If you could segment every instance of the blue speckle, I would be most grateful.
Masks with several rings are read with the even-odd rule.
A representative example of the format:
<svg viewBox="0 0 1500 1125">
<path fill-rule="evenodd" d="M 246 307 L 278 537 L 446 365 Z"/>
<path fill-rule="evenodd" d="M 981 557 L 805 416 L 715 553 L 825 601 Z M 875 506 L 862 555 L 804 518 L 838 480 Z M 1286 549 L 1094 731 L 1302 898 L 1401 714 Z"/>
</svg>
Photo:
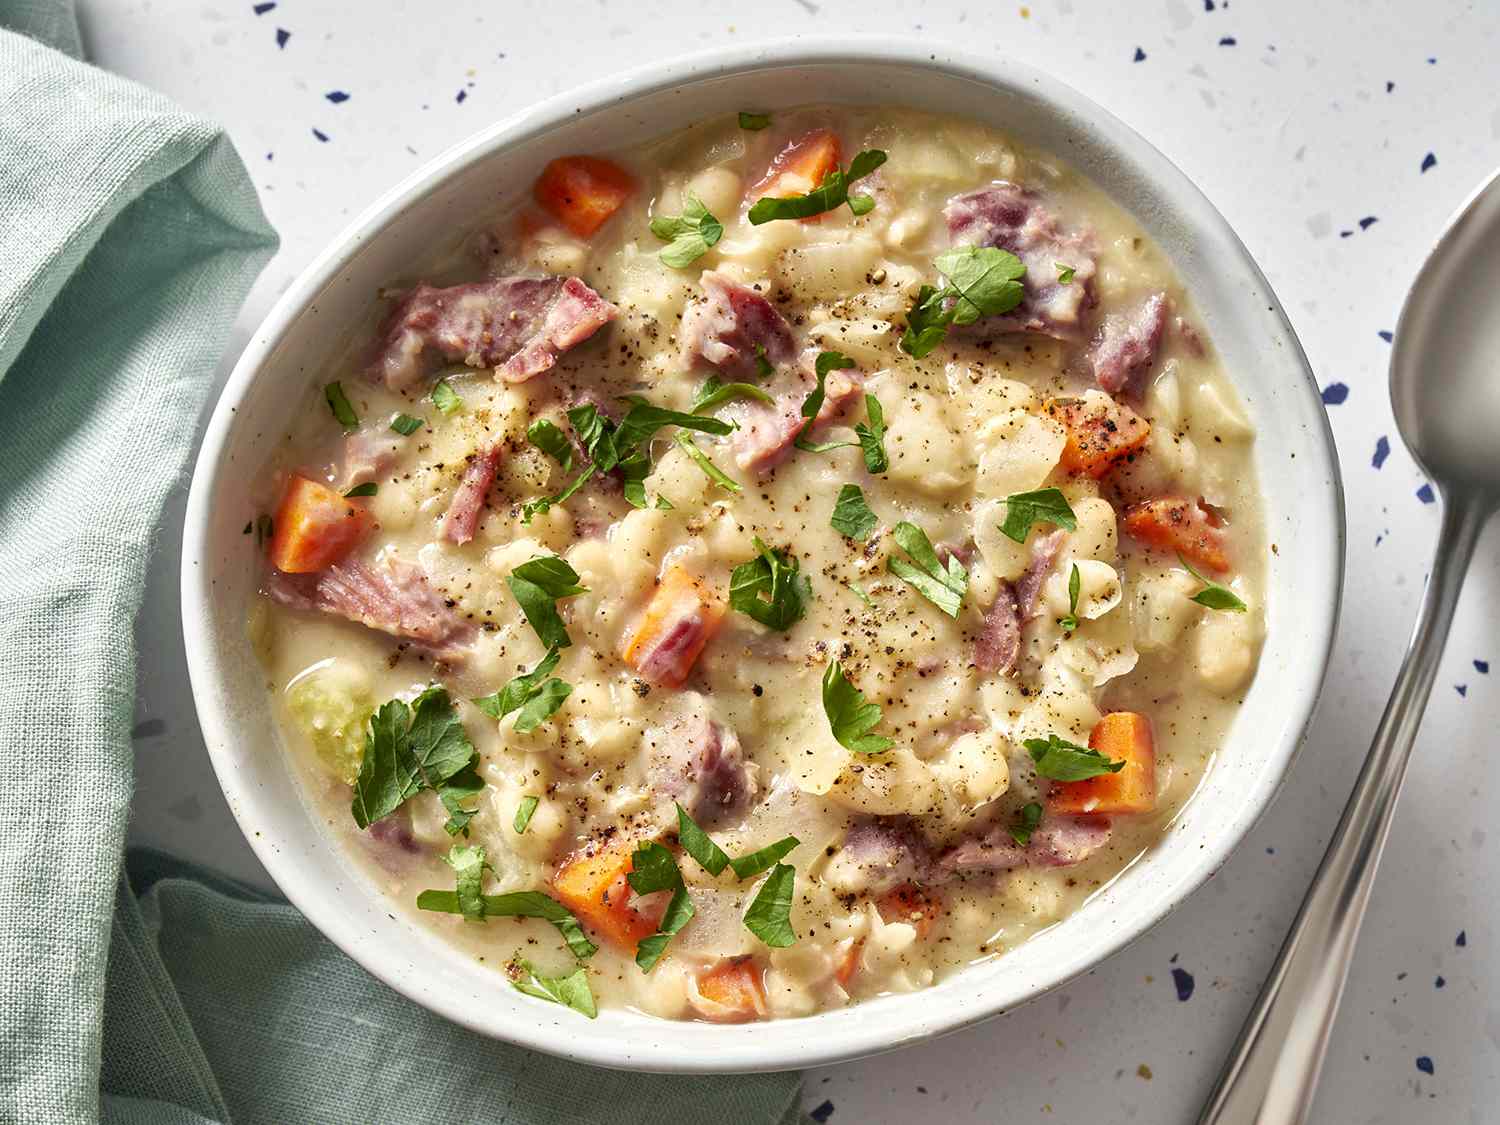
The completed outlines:
<svg viewBox="0 0 1500 1125">
<path fill-rule="evenodd" d="M 339 90 L 334 90 L 326 93 L 325 98 L 331 103 L 336 104 L 340 104 L 349 100 L 350 96 L 347 92 Z"/>
<path fill-rule="evenodd" d="M 275 0 L 264 0 L 253 5 L 253 11 L 255 15 L 260 16 L 274 9 L 277 5 Z"/>
<path fill-rule="evenodd" d="M 826 1100 L 809 1112 L 808 1116 L 820 1125 L 824 1125 L 834 1113 L 835 1108 L 833 1104 L 830 1100 Z"/>
<path fill-rule="evenodd" d="M 1205 12 L 1214 12 L 1216 5 L 1214 0 L 1204 0 L 1204 8 Z"/>
<path fill-rule="evenodd" d="M 1185 1002 L 1191 998 L 1195 987 L 1195 981 L 1193 976 L 1185 970 L 1179 967 L 1174 967 L 1171 971 L 1179 1002 Z"/>
<path fill-rule="evenodd" d="M 1381 469 L 1390 454 L 1390 444 L 1387 435 L 1381 435 L 1377 440 L 1371 463 L 1373 468 L 1377 470 Z"/>
<path fill-rule="evenodd" d="M 1338 405 L 1343 403 L 1347 400 L 1349 393 L 1348 385 L 1341 382 L 1334 382 L 1323 388 L 1321 394 L 1322 400 L 1325 405 Z"/>
<path fill-rule="evenodd" d="M 1347 238 L 1352 237 L 1354 231 L 1351 229 L 1344 229 L 1339 232 L 1339 238 Z"/>
<path fill-rule="evenodd" d="M 456 103 L 461 104 L 467 99 L 467 91 L 461 89 L 456 96 Z"/>
<path fill-rule="evenodd" d="M 1223 36 L 1219 41 L 1219 46 L 1235 46 L 1237 42 L 1236 38 L 1232 36 Z"/>
<path fill-rule="evenodd" d="M 268 151 L 265 155 L 265 159 L 268 161 L 272 161 L 274 158 L 274 151 Z"/>
<path fill-rule="evenodd" d="M 1455 946 L 1460 947 L 1466 947 L 1467 943 L 1466 931 L 1461 930 L 1458 934 L 1455 940 Z"/>
<path fill-rule="evenodd" d="M 1473 659 L 1473 667 L 1481 674 L 1488 674 L 1490 669 L 1489 662 L 1485 660 Z"/>
<path fill-rule="evenodd" d="M 1428 152 L 1424 157 L 1421 163 L 1420 172 L 1425 173 L 1437 164 L 1437 160 L 1434 153 Z"/>
<path fill-rule="evenodd" d="M 1395 83 L 1388 80 L 1385 85 L 1386 92 L 1389 93 L 1393 92 L 1395 88 Z"/>
<path fill-rule="evenodd" d="M 1374 546 L 1377 547 L 1381 544 L 1386 533 L 1382 533 L 1377 535 L 1374 541 Z"/>
<path fill-rule="evenodd" d="M 1416 497 L 1424 504 L 1431 504 L 1435 502 L 1436 497 L 1433 489 L 1430 484 L 1423 484 L 1416 492 Z"/>
<path fill-rule="evenodd" d="M 1268 846 L 1265 850 L 1267 855 L 1271 856 L 1275 856 L 1275 848 Z"/>
<path fill-rule="evenodd" d="M 1175 965 L 1178 961 L 1180 954 L 1174 953 L 1169 960 L 1169 964 L 1173 964 Z"/>
<path fill-rule="evenodd" d="M 312 133 L 319 142 L 326 143 L 330 140 L 329 136 L 317 128 L 313 128 Z"/>
<path fill-rule="evenodd" d="M 1139 47 L 1136 47 L 1132 61 L 1138 63 L 1145 60 L 1147 56 L 1143 49 Z"/>
<path fill-rule="evenodd" d="M 1467 693 L 1467 684 L 1455 684 L 1455 689 L 1461 697 L 1466 697 Z"/>
<path fill-rule="evenodd" d="M 1418 1056 L 1415 1061 L 1418 1070 L 1428 1075 L 1434 1075 L 1434 1065 L 1431 1057 L 1425 1056 Z"/>
<path fill-rule="evenodd" d="M 276 40 L 278 47 L 284 49 L 291 36 L 291 32 L 283 28 L 276 28 Z"/>
<path fill-rule="evenodd" d="M 1361 230 L 1366 230 L 1372 225 L 1378 222 L 1378 218 L 1374 216 L 1368 216 L 1359 220 L 1358 224 Z"/>
<path fill-rule="evenodd" d="M 1434 986 L 1437 989 L 1441 989 L 1445 987 L 1446 981 L 1442 975 L 1438 975 L 1435 979 Z"/>
<path fill-rule="evenodd" d="M 1378 335 L 1382 340 L 1388 344 L 1393 343 L 1393 333 L 1388 330 L 1379 330 Z"/>
<path fill-rule="evenodd" d="M 1426 61 L 1430 65 L 1436 65 L 1437 61 L 1438 61 L 1436 57 L 1428 57 Z"/>
</svg>

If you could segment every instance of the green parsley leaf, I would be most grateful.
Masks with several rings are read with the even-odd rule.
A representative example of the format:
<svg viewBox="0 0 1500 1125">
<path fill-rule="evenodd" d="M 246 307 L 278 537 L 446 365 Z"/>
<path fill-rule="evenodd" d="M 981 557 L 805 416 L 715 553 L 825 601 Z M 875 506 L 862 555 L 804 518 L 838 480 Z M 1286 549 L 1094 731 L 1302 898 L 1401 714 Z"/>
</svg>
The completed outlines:
<svg viewBox="0 0 1500 1125">
<path fill-rule="evenodd" d="M 680 269 L 689 266 L 721 240 L 723 233 L 723 225 L 696 197 L 689 195 L 684 203 L 682 216 L 676 217 L 661 216 L 650 220 L 650 230 L 658 239 L 670 243 L 659 252 L 659 259 L 667 266 Z"/>
<path fill-rule="evenodd" d="M 449 816 L 443 827 L 449 836 L 467 835 L 469 823 L 478 811 L 477 805 L 465 807 L 464 802 L 477 797 L 483 792 L 485 785 L 477 770 L 478 760 L 477 754 L 468 766 L 436 787 L 436 793 Z"/>
<path fill-rule="evenodd" d="M 878 525 L 879 520 L 867 504 L 862 488 L 853 484 L 846 484 L 841 487 L 830 521 L 831 526 L 843 535 L 856 540 L 865 541 Z"/>
<path fill-rule="evenodd" d="M 692 818 L 682 804 L 676 803 L 678 818 L 679 840 L 685 852 L 712 875 L 718 876 L 730 862 L 729 857 Z"/>
<path fill-rule="evenodd" d="M 496 895 L 482 895 L 483 917 L 527 917 L 544 919 L 556 927 L 575 956 L 586 960 L 597 951 L 597 946 L 589 941 L 576 917 L 564 906 L 544 893 L 535 891 L 522 891 Z M 461 913 L 457 894 L 453 891 L 425 890 L 418 895 L 416 904 L 419 909 L 450 913 Z"/>
<path fill-rule="evenodd" d="M 1076 517 L 1063 493 L 1056 487 L 1029 492 L 1013 494 L 1006 498 L 1006 517 L 999 531 L 1016 542 L 1024 544 L 1031 526 L 1037 522 L 1050 523 L 1069 531 L 1076 530 L 1077 524 Z"/>
<path fill-rule="evenodd" d="M 875 604 L 872 598 L 864 590 L 854 583 L 847 583 L 847 588 L 858 597 L 863 604 L 869 609 L 875 609 Z"/>
<path fill-rule="evenodd" d="M 1073 266 L 1060 262 L 1055 262 L 1059 284 L 1064 285 L 1070 284 L 1074 281 L 1076 270 Z"/>
<path fill-rule="evenodd" d="M 483 922 L 484 918 L 482 895 L 483 872 L 487 868 L 485 847 L 477 845 L 462 845 L 454 844 L 442 859 L 455 871 L 459 911 L 467 921 Z"/>
<path fill-rule="evenodd" d="M 543 497 L 524 503 L 522 509 L 522 524 L 529 524 L 536 514 L 545 513 L 554 504 L 563 503 L 573 495 L 594 475 L 596 468 L 592 464 L 587 466 L 566 486 L 558 493 L 549 497 Z"/>
<path fill-rule="evenodd" d="M 952 315 L 946 304 L 949 294 L 930 285 L 923 285 L 919 290 L 917 297 L 907 316 L 907 325 L 900 342 L 901 349 L 915 358 L 924 358 L 945 339 Z"/>
<path fill-rule="evenodd" d="M 616 456 L 611 439 L 614 431 L 613 423 L 590 404 L 568 409 L 567 415 L 589 459 L 595 463 L 601 472 L 608 472 L 613 466 Z"/>
<path fill-rule="evenodd" d="M 353 498 L 373 496 L 377 494 L 378 490 L 377 484 L 373 481 L 359 484 L 352 487 L 342 494 L 347 498 Z"/>
<path fill-rule="evenodd" d="M 513 821 L 513 829 L 518 834 L 524 834 L 539 804 L 540 798 L 535 795 L 526 795 L 519 803 Z"/>
<path fill-rule="evenodd" d="M 656 406 L 639 399 L 632 399 L 632 405 L 620 422 L 612 440 L 620 457 L 649 441 L 664 426 L 673 425 L 686 429 L 722 436 L 732 433 L 735 426 L 719 419 L 680 412 Z"/>
<path fill-rule="evenodd" d="M 701 450 L 696 445 L 691 437 L 682 431 L 675 435 L 676 442 L 710 479 L 719 486 L 736 493 L 742 492 L 742 486 L 716 466 L 713 461 Z"/>
<path fill-rule="evenodd" d="M 1007 830 L 1019 846 L 1027 847 L 1032 834 L 1040 822 L 1043 814 L 1042 806 L 1035 802 L 1030 802 L 1022 807 L 1018 812 L 1016 820 Z"/>
<path fill-rule="evenodd" d="M 833 661 L 825 672 L 822 683 L 822 701 L 831 731 L 838 742 L 851 752 L 870 755 L 882 753 L 895 745 L 895 739 L 870 733 L 881 720 L 882 710 L 876 703 L 867 701 L 864 695 L 846 678 L 839 661 Z"/>
<path fill-rule="evenodd" d="M 581 1013 L 591 1019 L 597 1018 L 597 1006 L 588 982 L 587 970 L 581 964 L 571 973 L 565 976 L 552 978 L 540 976 L 529 962 L 518 958 L 515 963 L 524 975 L 520 979 L 512 981 L 513 987 L 525 994 L 541 999 L 559 1003 Z"/>
<path fill-rule="evenodd" d="M 632 857 L 632 870 L 627 876 L 628 883 L 637 894 L 643 895 L 672 889 L 673 895 L 655 933 L 637 944 L 636 961 L 643 972 L 649 972 L 659 960 L 672 936 L 682 929 L 695 914 L 695 909 L 675 860 L 670 852 L 660 843 L 648 841 L 637 848 Z"/>
<path fill-rule="evenodd" d="M 731 608 L 772 629 L 785 632 L 805 615 L 807 602 L 812 599 L 811 582 L 801 573 L 799 560 L 781 551 L 772 551 L 757 537 L 752 540 L 759 556 L 736 567 L 732 570 L 729 596 Z"/>
<path fill-rule="evenodd" d="M 438 410 L 445 415 L 451 415 L 462 408 L 462 399 L 451 386 L 446 379 L 440 379 L 433 388 L 429 397 Z"/>
<path fill-rule="evenodd" d="M 398 413 L 390 423 L 389 429 L 405 436 L 409 436 L 426 423 L 424 419 L 403 413 Z"/>
<path fill-rule="evenodd" d="M 856 424 L 854 428 L 861 447 L 867 470 L 872 474 L 885 474 L 889 469 L 889 459 L 883 443 L 886 432 L 881 404 L 875 396 L 867 393 L 865 397 L 868 422 Z"/>
<path fill-rule="evenodd" d="M 779 863 L 787 855 L 799 845 L 800 841 L 795 836 L 788 836 L 754 852 L 728 860 L 730 866 L 737 878 L 741 880 L 751 878 Z"/>
<path fill-rule="evenodd" d="M 351 810 L 356 823 L 362 830 L 396 810 L 417 793 L 429 789 L 438 792 L 456 823 L 450 832 L 462 830 L 473 811 L 456 810 L 460 798 L 476 794 L 482 786 L 475 771 L 479 758 L 444 687 L 434 685 L 421 693 L 409 705 L 397 698 L 382 705 L 368 720 L 364 753 L 355 782 Z"/>
<path fill-rule="evenodd" d="M 555 606 L 556 599 L 588 592 L 585 588 L 577 584 L 579 576 L 567 562 L 556 556 L 540 556 L 518 566 L 507 576 L 506 582 L 527 620 L 544 644 L 550 649 L 570 647 L 571 641 Z"/>
<path fill-rule="evenodd" d="M 1051 733 L 1046 739 L 1034 738 L 1023 740 L 1023 745 L 1031 754 L 1038 775 L 1062 782 L 1078 781 L 1122 770 L 1125 764 L 1124 760 L 1112 760 L 1095 750 L 1072 743 Z"/>
<path fill-rule="evenodd" d="M 715 376 L 709 376 L 698 390 L 691 405 L 691 412 L 696 414 L 735 399 L 744 398 L 768 404 L 774 404 L 773 397 L 757 386 L 743 382 L 724 383 Z"/>
<path fill-rule="evenodd" d="M 338 381 L 334 381 L 325 386 L 325 398 L 335 418 L 346 431 L 356 429 L 359 424 L 359 419 Z"/>
<path fill-rule="evenodd" d="M 970 324 L 981 318 L 1005 313 L 1018 306 L 1025 294 L 1020 280 L 1026 272 L 1026 266 L 1013 253 L 994 247 L 960 246 L 941 253 L 935 259 L 936 268 L 947 280 L 947 288 L 955 299 L 951 322 L 960 325 Z"/>
<path fill-rule="evenodd" d="M 955 556 L 950 555 L 946 567 L 938 558 L 926 534 L 913 524 L 902 520 L 893 530 L 893 539 L 915 561 L 916 565 L 898 556 L 889 557 L 886 564 L 890 572 L 910 585 L 950 617 L 957 617 L 968 587 L 968 572 Z"/>
<path fill-rule="evenodd" d="M 824 351 L 819 353 L 815 361 L 816 386 L 805 398 L 800 409 L 800 416 L 807 420 L 794 441 L 794 446 L 805 451 L 817 453 L 856 444 L 848 442 L 813 443 L 805 436 L 821 411 L 826 398 L 826 377 L 834 370 L 853 368 L 857 365 L 851 358 L 836 351 Z"/>
<path fill-rule="evenodd" d="M 775 375 L 775 366 L 769 361 L 764 344 L 756 342 L 753 346 L 757 375 L 763 378 Z"/>
<path fill-rule="evenodd" d="M 1247 608 L 1246 604 L 1228 588 L 1213 582 L 1194 569 L 1179 552 L 1179 561 L 1192 577 L 1204 584 L 1204 588 L 1189 599 L 1212 610 L 1232 612 L 1245 612 Z"/>
<path fill-rule="evenodd" d="M 749 131 L 759 131 L 768 127 L 772 120 L 770 114 L 739 111 L 738 120 L 740 128 Z"/>
<path fill-rule="evenodd" d="M 834 370 L 849 369 L 857 366 L 854 360 L 842 353 L 832 350 L 824 350 L 819 353 L 814 364 L 815 373 L 819 378 L 819 390 L 822 390 L 822 379 Z M 821 409 L 823 399 L 819 397 L 816 406 L 809 411 L 806 401 L 802 409 L 802 416 L 810 418 L 815 417 Z"/>
<path fill-rule="evenodd" d="M 785 948 L 795 943 L 796 935 L 789 920 L 795 876 L 795 869 L 785 864 L 777 864 L 762 884 L 744 917 L 745 927 L 767 945 L 776 948 Z"/>
<path fill-rule="evenodd" d="M 1081 587 L 1081 578 L 1078 565 L 1074 563 L 1071 569 L 1068 585 L 1069 601 L 1069 613 L 1060 619 L 1060 623 L 1065 631 L 1071 632 L 1077 629 L 1079 624 L 1076 614 Z"/>
<path fill-rule="evenodd" d="M 831 211 L 847 203 L 856 215 L 867 213 L 873 206 L 873 200 L 865 196 L 850 197 L 849 188 L 852 183 L 867 176 L 887 160 L 886 152 L 878 150 L 865 150 L 856 155 L 846 171 L 836 169 L 828 174 L 819 186 L 806 194 L 779 198 L 767 196 L 758 199 L 748 212 L 748 218 L 753 225 L 760 225 L 770 221 L 788 219 L 803 219 Z"/>
<path fill-rule="evenodd" d="M 548 419 L 539 419 L 531 423 L 526 432 L 529 441 L 560 464 L 564 472 L 571 472 L 573 465 L 573 448 L 570 441 L 559 427 Z"/>
<path fill-rule="evenodd" d="M 514 711 L 520 711 L 513 728 L 523 734 L 531 732 L 554 713 L 571 692 L 571 685 L 557 678 L 547 679 L 560 661 L 560 650 L 554 646 L 531 671 L 513 678 L 498 692 L 471 701 L 486 714 L 497 720 Z"/>
</svg>

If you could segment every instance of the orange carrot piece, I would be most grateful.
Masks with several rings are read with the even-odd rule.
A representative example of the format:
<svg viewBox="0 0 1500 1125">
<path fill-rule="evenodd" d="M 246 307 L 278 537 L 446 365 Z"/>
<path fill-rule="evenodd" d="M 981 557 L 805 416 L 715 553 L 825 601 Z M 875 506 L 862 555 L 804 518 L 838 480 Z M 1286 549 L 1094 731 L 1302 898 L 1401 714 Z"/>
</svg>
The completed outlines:
<svg viewBox="0 0 1500 1125">
<path fill-rule="evenodd" d="M 1141 713 L 1122 711 L 1105 714 L 1092 731 L 1089 743 L 1091 748 L 1113 760 L 1126 762 L 1121 771 L 1079 781 L 1054 783 L 1047 799 L 1048 810 L 1056 814 L 1081 815 L 1124 815 L 1150 813 L 1156 806 L 1156 781 L 1154 739 L 1150 719 Z"/>
<path fill-rule="evenodd" d="M 904 923 L 912 925 L 915 929 L 919 940 L 924 939 L 929 935 L 943 913 L 943 902 L 937 894 L 911 883 L 902 883 L 876 899 L 876 906 L 883 920 L 888 923 Z"/>
<path fill-rule="evenodd" d="M 636 185 L 629 173 L 615 163 L 599 157 L 581 155 L 556 158 L 546 166 L 534 187 L 534 199 L 578 237 L 590 237 L 614 214 L 635 191 Z"/>
<path fill-rule="evenodd" d="M 765 1018 L 769 1011 L 760 970 L 751 955 L 743 955 L 723 960 L 698 975 L 696 984 L 700 995 L 710 1007 L 698 1009 L 701 1016 L 716 1022 L 743 1022 Z"/>
<path fill-rule="evenodd" d="M 840 166 L 841 152 L 837 135 L 825 128 L 816 128 L 789 142 L 774 158 L 762 178 L 750 188 L 747 197 L 752 200 L 768 196 L 776 198 L 805 194 L 820 185 L 827 175 Z"/>
<path fill-rule="evenodd" d="M 332 488 L 299 475 L 292 475 L 275 516 L 269 551 L 271 564 L 284 573 L 312 573 L 323 569 L 348 554 L 377 524 L 367 508 L 348 499 Z"/>
<path fill-rule="evenodd" d="M 846 939 L 845 947 L 835 953 L 836 960 L 833 978 L 845 989 L 859 967 L 860 955 L 863 942 L 852 939 Z"/>
<path fill-rule="evenodd" d="M 621 657 L 647 681 L 674 687 L 682 685 L 709 639 L 718 629 L 726 610 L 725 602 L 680 566 L 674 566 L 661 579 L 640 621 L 626 638 Z"/>
<path fill-rule="evenodd" d="M 1048 401 L 1045 412 L 1064 426 L 1067 436 L 1060 463 L 1065 470 L 1098 479 L 1106 475 L 1119 464 L 1130 461 L 1148 443 L 1151 425 L 1126 405 L 1112 401 L 1102 409 L 1095 409 L 1091 403 L 1083 399 L 1061 398 Z"/>
<path fill-rule="evenodd" d="M 1158 499 L 1134 505 L 1127 510 L 1123 522 L 1126 531 L 1136 539 L 1152 547 L 1176 553 L 1205 568 L 1220 573 L 1226 573 L 1230 568 L 1224 536 L 1215 517 L 1200 504 L 1184 497 Z"/>
<path fill-rule="evenodd" d="M 552 885 L 556 897 L 584 923 L 606 940 L 622 949 L 633 950 L 642 939 L 656 932 L 657 921 L 631 906 L 632 892 L 625 877 L 633 870 L 634 841 L 612 844 L 594 851 L 584 849 L 565 858 L 553 876 Z"/>
</svg>

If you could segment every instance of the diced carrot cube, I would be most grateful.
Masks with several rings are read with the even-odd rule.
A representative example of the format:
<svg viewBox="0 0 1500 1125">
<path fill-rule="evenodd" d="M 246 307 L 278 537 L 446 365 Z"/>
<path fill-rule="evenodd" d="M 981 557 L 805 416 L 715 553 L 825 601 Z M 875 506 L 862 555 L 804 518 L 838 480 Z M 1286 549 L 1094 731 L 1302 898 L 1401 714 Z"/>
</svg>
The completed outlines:
<svg viewBox="0 0 1500 1125">
<path fill-rule="evenodd" d="M 298 475 L 292 475 L 274 518 L 269 553 L 271 564 L 284 573 L 311 573 L 322 570 L 348 553 L 377 525 L 367 508 L 350 500 L 328 486 Z"/>
<path fill-rule="evenodd" d="M 579 919 L 606 940 L 622 949 L 633 950 L 642 939 L 656 932 L 657 920 L 631 906 L 632 892 L 626 877 L 633 869 L 635 842 L 614 843 L 593 851 L 585 849 L 569 856 L 560 864 L 551 882 L 557 899 L 570 908 Z"/>
<path fill-rule="evenodd" d="M 674 566 L 661 579 L 639 623 L 627 637 L 622 650 L 622 658 L 647 681 L 674 687 L 681 686 L 711 636 L 717 631 L 726 610 L 725 602 L 681 566 Z"/>
<path fill-rule="evenodd" d="M 789 142 L 774 158 L 762 178 L 749 188 L 748 196 L 751 200 L 767 197 L 780 198 L 805 194 L 819 186 L 826 176 L 840 166 L 841 152 L 837 136 L 825 127 L 809 131 Z M 806 221 L 817 221 L 815 217 Z"/>
<path fill-rule="evenodd" d="M 1121 771 L 1079 781 L 1054 783 L 1047 799 L 1048 810 L 1056 814 L 1083 815 L 1123 815 L 1148 813 L 1154 810 L 1156 802 L 1156 776 L 1153 732 L 1149 718 L 1141 713 L 1121 711 L 1105 714 L 1092 731 L 1089 746 L 1110 759 L 1126 763 Z"/>
<path fill-rule="evenodd" d="M 1126 531 L 1136 539 L 1150 546 L 1179 554 L 1204 568 L 1221 573 L 1230 570 L 1230 562 L 1226 552 L 1225 538 L 1216 518 L 1198 502 L 1179 497 L 1158 499 L 1134 505 L 1127 510 L 1123 522 Z"/>
<path fill-rule="evenodd" d="M 915 929 L 919 940 L 928 937 L 943 913 L 943 902 L 937 894 L 911 883 L 902 883 L 876 899 L 876 907 L 885 923 L 904 923 L 912 925 Z"/>
<path fill-rule="evenodd" d="M 718 1022 L 743 1022 L 765 1018 L 769 1011 L 760 969 L 750 954 L 723 960 L 698 975 L 696 982 L 698 992 L 704 1003 L 698 1006 L 698 1011 L 704 1018 Z"/>
<path fill-rule="evenodd" d="M 1150 424 L 1126 405 L 1112 400 L 1097 405 L 1084 399 L 1062 398 L 1048 401 L 1045 412 L 1064 426 L 1067 436 L 1060 463 L 1065 470 L 1098 479 L 1103 477 L 1119 464 L 1130 460 L 1149 442 Z"/>
<path fill-rule="evenodd" d="M 618 165 L 603 158 L 582 155 L 557 158 L 546 166 L 534 187 L 534 199 L 578 237 L 590 237 L 615 213 L 634 192 L 636 185 L 631 175 Z"/>
</svg>

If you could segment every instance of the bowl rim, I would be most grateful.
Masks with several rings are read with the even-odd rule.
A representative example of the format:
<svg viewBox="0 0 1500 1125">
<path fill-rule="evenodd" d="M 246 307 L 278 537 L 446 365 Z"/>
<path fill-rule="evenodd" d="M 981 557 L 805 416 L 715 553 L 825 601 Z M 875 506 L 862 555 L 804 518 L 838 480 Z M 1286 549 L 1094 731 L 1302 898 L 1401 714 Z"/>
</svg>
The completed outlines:
<svg viewBox="0 0 1500 1125">
<path fill-rule="evenodd" d="M 801 1069 L 872 1055 L 961 1030 L 1020 1006 L 1076 979 L 1147 933 L 1209 879 L 1246 837 L 1280 789 L 1308 731 L 1327 675 L 1341 607 L 1346 539 L 1344 494 L 1335 445 L 1314 372 L 1280 303 L 1252 256 L 1221 214 L 1181 169 L 1122 120 L 1057 78 L 1013 59 L 887 36 L 786 36 L 715 48 L 642 66 L 557 94 L 482 129 L 403 178 L 356 217 L 300 272 L 252 334 L 213 408 L 194 467 L 183 530 L 181 609 L 189 679 L 204 741 L 231 810 L 254 852 L 290 902 L 339 948 L 379 980 L 423 1007 L 489 1037 L 592 1065 L 689 1074 Z M 794 66 L 846 65 L 852 62 L 929 69 L 1006 93 L 1038 98 L 1085 125 L 1107 148 L 1128 155 L 1166 195 L 1195 202 L 1196 214 L 1186 222 L 1236 251 L 1235 270 L 1261 287 L 1272 332 L 1303 376 L 1296 391 L 1320 423 L 1305 441 L 1316 470 L 1327 477 L 1334 520 L 1326 573 L 1298 575 L 1321 592 L 1321 614 L 1309 623 L 1317 671 L 1285 705 L 1285 736 L 1270 755 L 1259 786 L 1241 802 L 1236 829 L 1213 838 L 1175 880 L 1165 902 L 1113 931 L 1085 955 L 1072 954 L 1052 976 L 937 1015 L 921 1010 L 923 991 L 907 994 L 905 1018 L 861 1021 L 837 1036 L 805 1034 L 819 1015 L 716 1031 L 744 1031 L 732 1041 L 688 1057 L 642 1058 L 610 1036 L 542 1020 L 501 1022 L 478 1006 L 424 993 L 421 978 L 396 972 L 379 951 L 331 936 L 343 930 L 330 900 L 302 882 L 274 841 L 255 824 L 256 792 L 238 777 L 229 748 L 241 739 L 212 691 L 220 663 L 206 626 L 213 585 L 209 508 L 226 465 L 225 454 L 238 409 L 266 362 L 304 311 L 364 246 L 411 204 L 465 170 L 510 146 L 534 139 L 572 119 L 701 81 Z M 805 1033 L 765 1034 L 776 1026 Z"/>
</svg>

